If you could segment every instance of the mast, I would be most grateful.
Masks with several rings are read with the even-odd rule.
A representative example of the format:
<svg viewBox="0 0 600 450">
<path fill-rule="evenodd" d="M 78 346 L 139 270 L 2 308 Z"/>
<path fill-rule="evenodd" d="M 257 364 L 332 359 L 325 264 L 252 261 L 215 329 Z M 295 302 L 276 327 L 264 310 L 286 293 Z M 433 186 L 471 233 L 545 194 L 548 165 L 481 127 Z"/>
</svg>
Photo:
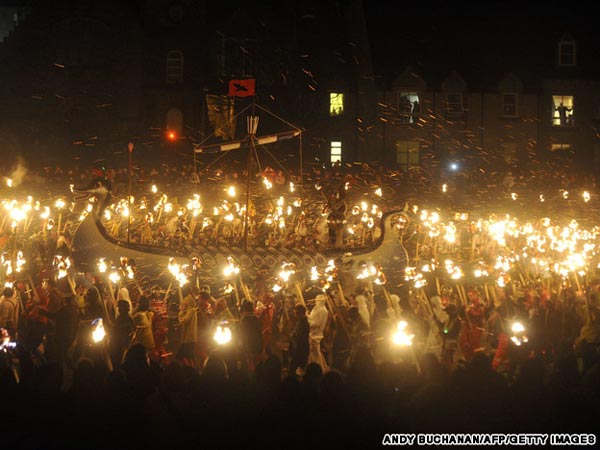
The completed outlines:
<svg viewBox="0 0 600 450">
<path fill-rule="evenodd" d="M 250 211 L 249 207 L 250 201 L 250 185 L 251 175 L 252 157 L 256 151 L 255 146 L 255 138 L 258 125 L 259 117 L 255 115 L 254 101 L 253 99 L 252 110 L 252 114 L 247 117 L 247 129 L 249 140 L 247 167 L 246 205 L 245 206 L 246 209 L 244 221 L 244 251 L 247 251 L 248 247 L 249 223 L 249 217 Z"/>
</svg>

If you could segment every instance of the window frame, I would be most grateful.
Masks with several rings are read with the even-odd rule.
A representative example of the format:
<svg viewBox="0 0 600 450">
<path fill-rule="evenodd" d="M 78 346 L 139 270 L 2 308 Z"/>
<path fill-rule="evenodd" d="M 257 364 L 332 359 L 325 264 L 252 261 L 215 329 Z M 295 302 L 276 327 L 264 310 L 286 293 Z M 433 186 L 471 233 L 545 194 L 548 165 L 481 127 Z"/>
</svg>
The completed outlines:
<svg viewBox="0 0 600 450">
<path fill-rule="evenodd" d="M 552 94 L 551 97 L 551 123 L 553 128 L 573 128 L 575 125 L 574 121 L 575 117 L 575 99 L 574 95 L 560 95 Z M 570 108 L 572 110 L 565 112 L 570 115 L 566 115 L 567 121 L 564 125 L 560 123 L 560 114 L 557 109 L 557 104 L 560 105 L 560 103 L 565 103 L 565 99 L 570 99 Z M 557 100 L 559 98 L 562 100 Z M 569 106 L 565 107 L 569 108 Z"/>
<path fill-rule="evenodd" d="M 414 140 L 397 140 L 394 145 L 395 146 L 396 154 L 395 160 L 396 164 L 400 165 L 405 172 L 409 170 L 411 166 L 412 167 L 416 166 L 420 166 L 420 154 L 421 148 L 420 141 Z M 410 157 L 411 153 L 416 150 L 416 162 L 411 164 L 411 159 L 415 159 Z M 405 161 L 400 161 L 399 155 L 401 151 L 406 157 Z M 406 151 L 399 147 L 406 146 Z"/>
<path fill-rule="evenodd" d="M 345 104 L 344 99 L 344 92 L 329 92 L 329 117 L 341 117 L 344 113 L 344 108 Z M 333 107 L 336 106 L 341 103 L 340 110 L 336 112 Z M 342 100 L 339 102 L 334 101 L 338 98 Z"/>
<path fill-rule="evenodd" d="M 464 97 L 462 92 L 448 92 L 445 96 L 445 108 L 447 116 L 452 117 L 458 117 L 463 116 L 465 112 L 464 101 Z M 450 111 L 450 104 L 457 104 L 449 101 L 450 96 L 458 96 L 460 99 L 460 111 Z"/>
<path fill-rule="evenodd" d="M 514 118 L 518 117 L 519 112 L 518 103 L 519 97 L 518 93 L 514 92 L 504 92 L 502 95 L 502 116 L 506 118 Z M 507 113 L 506 110 L 507 105 L 511 105 L 514 106 L 514 113 Z M 512 104 L 506 102 L 506 96 L 514 96 L 514 103 Z"/>
<path fill-rule="evenodd" d="M 172 49 L 167 52 L 166 63 L 166 79 L 165 77 L 166 84 L 173 85 L 179 85 L 183 84 L 184 76 L 183 78 L 184 70 L 184 56 L 182 50 Z"/>
<path fill-rule="evenodd" d="M 558 43 L 558 65 L 561 67 L 571 67 L 576 66 L 576 59 L 577 54 L 576 47 L 576 43 L 573 41 L 563 41 Z M 566 53 L 564 50 L 565 47 L 570 47 L 573 51 L 570 53 Z M 568 55 L 571 59 L 571 62 L 564 62 L 564 57 Z"/>
<path fill-rule="evenodd" d="M 339 161 L 341 164 L 342 160 L 343 150 L 342 141 L 338 140 L 336 141 L 332 140 L 331 142 L 330 140 L 330 150 L 329 155 L 330 163 L 334 163 Z M 339 153 L 336 151 L 339 150 Z"/>
<path fill-rule="evenodd" d="M 400 119 L 401 123 L 406 124 L 415 124 L 420 116 L 421 112 L 421 96 L 419 91 L 415 90 L 402 90 L 396 92 L 396 108 L 397 114 Z M 406 104 L 410 104 L 410 111 L 403 111 L 401 106 Z M 415 97 L 418 104 L 418 110 L 415 109 L 415 100 L 410 99 Z M 407 98 L 408 102 L 401 102 L 402 97 Z"/>
</svg>

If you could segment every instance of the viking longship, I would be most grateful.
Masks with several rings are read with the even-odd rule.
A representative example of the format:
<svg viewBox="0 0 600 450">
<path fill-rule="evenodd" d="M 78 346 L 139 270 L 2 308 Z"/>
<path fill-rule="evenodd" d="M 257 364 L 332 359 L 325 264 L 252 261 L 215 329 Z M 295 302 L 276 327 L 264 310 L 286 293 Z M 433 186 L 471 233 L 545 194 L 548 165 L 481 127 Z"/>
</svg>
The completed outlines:
<svg viewBox="0 0 600 450">
<path fill-rule="evenodd" d="M 207 281 L 208 285 L 215 285 L 226 280 L 223 269 L 231 260 L 242 270 L 251 273 L 268 266 L 273 271 L 285 263 L 294 263 L 296 270 L 309 272 L 313 266 L 325 267 L 331 259 L 342 265 L 341 270 L 357 275 L 366 266 L 379 264 L 390 281 L 399 280 L 403 275 L 408 256 L 402 244 L 402 236 L 406 223 L 406 214 L 402 211 L 389 212 L 383 215 L 381 221 L 381 235 L 373 248 L 353 249 L 335 249 L 327 250 L 322 253 L 311 253 L 288 249 L 282 249 L 254 247 L 245 251 L 238 247 L 209 247 L 194 248 L 188 251 L 177 251 L 172 249 L 123 241 L 110 236 L 101 221 L 105 209 L 110 205 L 111 199 L 110 183 L 101 177 L 83 188 L 73 189 L 78 201 L 95 197 L 92 210 L 79 225 L 74 234 L 72 244 L 73 261 L 77 270 L 81 272 L 96 272 L 99 259 L 116 262 L 124 258 L 134 261 L 138 271 L 149 277 L 156 278 L 166 273 L 169 261 L 184 266 L 198 265 L 199 277 Z"/>
</svg>

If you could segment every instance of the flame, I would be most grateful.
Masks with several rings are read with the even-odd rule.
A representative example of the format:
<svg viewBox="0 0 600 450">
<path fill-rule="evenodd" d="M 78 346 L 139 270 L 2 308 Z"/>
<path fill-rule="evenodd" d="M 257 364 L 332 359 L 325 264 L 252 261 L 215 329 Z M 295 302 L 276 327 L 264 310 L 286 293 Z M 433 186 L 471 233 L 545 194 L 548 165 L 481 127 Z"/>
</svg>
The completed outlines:
<svg viewBox="0 0 600 450">
<path fill-rule="evenodd" d="M 513 322 L 511 329 L 513 336 L 511 336 L 511 341 L 517 346 L 519 346 L 529 341 L 525 333 L 525 327 L 519 322 Z"/>
<path fill-rule="evenodd" d="M 237 266 L 234 262 L 233 258 L 229 255 L 227 258 L 228 263 L 223 272 L 225 276 L 230 276 L 234 274 L 239 274 L 240 270 L 239 266 Z"/>
<path fill-rule="evenodd" d="M 281 280 L 285 282 L 288 282 L 291 276 L 292 275 L 296 272 L 294 263 L 282 263 L 282 268 L 278 275 Z"/>
<path fill-rule="evenodd" d="M 405 347 L 412 346 L 415 335 L 407 332 L 408 323 L 405 321 L 400 321 L 397 325 L 396 331 L 392 334 L 392 341 L 396 346 Z"/>
<path fill-rule="evenodd" d="M 97 318 L 99 319 L 96 319 L 96 325 L 92 333 L 92 336 L 94 343 L 98 343 L 104 340 L 106 333 L 103 325 L 103 321 L 101 318 Z"/>
<path fill-rule="evenodd" d="M 56 255 L 54 258 L 53 263 L 57 270 L 57 278 L 62 279 L 68 275 L 68 271 L 71 266 L 71 262 L 69 257 L 64 257 L 60 255 Z"/>
<path fill-rule="evenodd" d="M 182 269 L 186 269 L 187 265 L 181 266 L 176 262 L 174 258 L 169 258 L 168 269 L 171 274 L 172 274 L 179 283 L 180 287 L 182 287 L 189 282 L 189 281 Z"/>
<path fill-rule="evenodd" d="M 232 341 L 232 334 L 231 330 L 227 324 L 218 325 L 214 334 L 213 339 L 218 345 L 226 345 Z"/>
<path fill-rule="evenodd" d="M 366 279 L 373 276 L 377 275 L 377 269 L 373 266 L 365 266 L 367 265 L 363 266 L 356 278 L 359 279 Z"/>
<path fill-rule="evenodd" d="M 591 197 L 590 193 L 588 191 L 584 191 L 582 195 L 583 198 L 585 203 L 589 202 L 589 201 Z"/>
<path fill-rule="evenodd" d="M 121 278 L 117 271 L 115 270 L 113 270 L 109 275 L 109 281 L 113 283 L 113 284 L 117 284 L 120 280 Z"/>
<path fill-rule="evenodd" d="M 231 283 L 227 281 L 223 289 L 223 293 L 227 295 L 233 292 L 234 291 L 234 287 Z"/>
<path fill-rule="evenodd" d="M 97 266 L 100 273 L 104 273 L 106 272 L 108 267 L 105 261 L 105 258 L 100 258 Z"/>
</svg>

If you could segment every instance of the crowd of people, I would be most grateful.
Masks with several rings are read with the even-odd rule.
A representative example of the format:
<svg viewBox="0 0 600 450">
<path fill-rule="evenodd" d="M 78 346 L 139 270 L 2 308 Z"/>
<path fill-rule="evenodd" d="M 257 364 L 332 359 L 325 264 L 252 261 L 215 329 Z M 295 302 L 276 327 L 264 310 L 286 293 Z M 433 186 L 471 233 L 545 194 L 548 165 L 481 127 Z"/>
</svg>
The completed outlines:
<svg viewBox="0 0 600 450">
<path fill-rule="evenodd" d="M 141 272 L 114 285 L 99 273 L 60 272 L 50 259 L 39 258 L 25 278 L 9 277 L 0 299 L 0 326 L 3 330 L 0 394 L 8 420 L 5 443 L 28 448 L 60 445 L 159 447 L 197 443 L 221 448 L 254 445 L 291 448 L 333 443 L 337 446 L 380 446 L 384 432 L 592 432 L 600 411 L 600 283 L 593 278 L 579 289 L 566 285 L 554 291 L 539 280 L 494 287 L 494 294 L 472 282 L 463 298 L 458 285 L 431 283 L 422 291 L 405 286 L 379 286 L 369 282 L 345 278 L 343 273 L 330 287 L 305 285 L 301 291 L 293 281 L 274 292 L 268 282 L 270 275 L 266 266 L 234 289 L 212 290 L 194 278 L 182 288 L 145 284 Z M 332 215 L 343 201 L 343 185 L 386 186 L 385 177 L 406 187 L 418 185 L 363 165 L 355 173 L 340 166 L 324 170 L 314 167 L 311 184 L 321 184 L 329 195 L 322 196 L 316 209 Z M 68 255 L 69 234 L 44 240 L 48 254 Z M 219 191 L 236 179 L 234 173 L 220 170 L 206 189 Z M 204 177 L 189 179 L 190 167 L 186 172 L 165 170 L 164 180 L 204 184 Z M 117 193 L 127 192 L 125 172 L 112 174 Z M 159 173 L 138 171 L 136 183 L 154 182 Z M 500 182 L 508 193 L 517 182 L 504 175 Z M 99 174 L 73 175 L 82 183 Z M 273 181 L 282 191 L 291 178 L 277 184 L 275 171 Z M 329 238 L 335 248 L 335 228 Z M 100 328 L 107 334 L 95 337 Z"/>
<path fill-rule="evenodd" d="M 378 445 L 384 432 L 541 432 L 593 432 L 599 411 L 600 284 L 591 285 L 591 301 L 588 307 L 578 292 L 568 288 L 559 298 L 540 287 L 516 291 L 498 289 L 498 301 L 490 304 L 476 288 L 469 291 L 467 307 L 463 307 L 455 291 L 446 287 L 427 302 L 410 291 L 386 296 L 361 285 L 341 299 L 338 292 L 307 291 L 302 302 L 286 289 L 275 295 L 265 290 L 255 302 L 230 295 L 214 295 L 206 289 L 184 288 L 175 320 L 170 320 L 163 292 L 140 292 L 134 284 L 120 286 L 113 306 L 104 286 L 91 274 L 76 279 L 73 290 L 68 292 L 69 281 L 48 279 L 36 288 L 30 300 L 22 285 L 4 289 L 0 303 L 0 315 L 6 334 L 2 354 L 1 396 L 9 421 L 7 441 L 45 447 L 58 438 L 74 443 L 87 438 L 94 441 L 87 446 L 128 445 L 150 446 L 201 441 L 227 447 L 257 442 L 267 447 L 291 447 L 328 441 Z M 399 321 L 406 321 L 413 345 L 395 345 L 393 335 Z M 97 343 L 91 338 L 99 317 L 103 319 L 106 337 Z M 231 330 L 231 341 L 216 341 L 218 326 Z M 510 327 L 516 320 L 524 326 L 517 345 Z M 261 292 L 259 279 L 251 291 Z M 7 345 L 16 337 L 16 347 Z"/>
</svg>

